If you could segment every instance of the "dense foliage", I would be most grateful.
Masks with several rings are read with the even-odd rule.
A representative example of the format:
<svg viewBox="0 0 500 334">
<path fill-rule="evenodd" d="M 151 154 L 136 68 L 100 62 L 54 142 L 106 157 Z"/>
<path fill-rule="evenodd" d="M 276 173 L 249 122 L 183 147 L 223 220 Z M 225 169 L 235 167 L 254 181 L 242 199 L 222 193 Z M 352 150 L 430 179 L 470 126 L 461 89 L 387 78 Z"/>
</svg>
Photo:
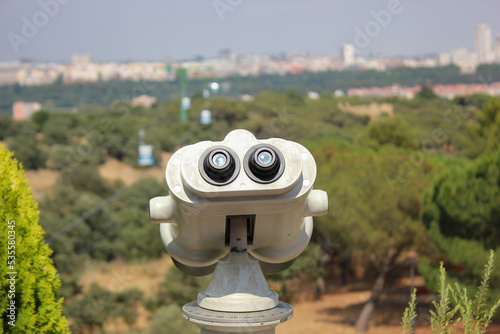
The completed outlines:
<svg viewBox="0 0 500 334">
<path fill-rule="evenodd" d="M 452 166 L 438 177 L 424 198 L 425 208 L 422 213 L 422 219 L 439 251 L 443 253 L 447 262 L 462 270 L 452 273 L 451 277 L 458 277 L 464 284 L 473 284 L 481 279 L 483 263 L 488 259 L 490 249 L 497 250 L 500 246 L 500 151 L 490 155 L 483 155 L 471 163 Z M 421 270 L 431 286 L 436 282 L 437 269 L 432 267 L 433 263 L 428 259 L 421 263 Z M 491 275 L 492 294 L 500 297 L 500 272 L 497 268 Z M 497 258 L 496 267 L 500 263 Z"/>
<path fill-rule="evenodd" d="M 66 306 L 65 312 L 72 321 L 71 326 L 71 332 L 75 334 L 91 332 L 102 331 L 105 323 L 111 318 L 116 319 L 120 318 L 128 325 L 130 329 L 137 319 L 137 308 L 142 298 L 143 293 L 136 288 L 132 288 L 117 292 L 110 291 L 101 287 L 96 284 L 92 284 L 88 290 L 84 294 L 69 301 Z"/>
<path fill-rule="evenodd" d="M 476 115 L 477 122 L 470 124 L 468 128 L 469 139 L 466 143 L 466 151 L 469 156 L 476 157 L 483 152 L 490 153 L 497 151 L 500 147 L 499 145 L 500 141 L 500 97 L 495 97 L 487 100 L 482 104 L 481 108 Z"/>
<path fill-rule="evenodd" d="M 50 257 L 52 252 L 44 242 L 43 237 L 44 231 L 38 222 L 39 214 L 36 202 L 32 197 L 26 177 L 22 167 L 17 160 L 12 159 L 12 153 L 0 146 L 0 191 L 2 202 L 0 209 L 0 255 L 1 262 L 0 271 L 0 288 L 2 292 L 0 296 L 0 314 L 2 321 L 0 328 L 0 333 L 69 333 L 67 320 L 61 313 L 63 299 L 58 294 L 61 282 Z"/>
</svg>

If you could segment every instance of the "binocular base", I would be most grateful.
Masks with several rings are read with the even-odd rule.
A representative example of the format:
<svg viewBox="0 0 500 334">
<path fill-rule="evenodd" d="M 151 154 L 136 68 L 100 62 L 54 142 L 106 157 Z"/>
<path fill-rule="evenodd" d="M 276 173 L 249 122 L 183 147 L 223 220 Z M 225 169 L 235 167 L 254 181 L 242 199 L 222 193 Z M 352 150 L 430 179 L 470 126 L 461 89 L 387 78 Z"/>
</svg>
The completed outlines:
<svg viewBox="0 0 500 334">
<path fill-rule="evenodd" d="M 275 327 L 281 323 L 291 319 L 293 315 L 293 308 L 290 304 L 280 301 L 276 307 L 265 311 L 247 312 L 229 312 L 213 311 L 199 307 L 196 301 L 183 305 L 182 311 L 184 317 L 188 320 L 201 326 L 202 327 L 201 334 L 218 333 L 251 333 L 270 334 L 275 333 Z"/>
<path fill-rule="evenodd" d="M 182 306 L 183 316 L 188 320 L 201 326 L 201 334 L 231 333 L 250 333 L 271 334 L 275 333 L 275 327 L 281 323 L 290 319 L 293 315 L 293 306 L 279 300 L 278 294 L 270 289 L 266 281 L 258 261 L 250 258 L 247 252 L 247 219 L 243 216 L 228 218 L 230 225 L 230 251 L 227 257 L 218 262 L 208 287 L 198 294 L 198 300 Z"/>
</svg>

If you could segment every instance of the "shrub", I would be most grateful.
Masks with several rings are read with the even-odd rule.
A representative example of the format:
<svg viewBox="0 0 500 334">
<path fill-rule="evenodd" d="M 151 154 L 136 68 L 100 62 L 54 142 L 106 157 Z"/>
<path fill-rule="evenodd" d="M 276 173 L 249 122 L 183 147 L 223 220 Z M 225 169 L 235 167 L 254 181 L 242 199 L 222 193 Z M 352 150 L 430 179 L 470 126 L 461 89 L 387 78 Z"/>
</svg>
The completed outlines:
<svg viewBox="0 0 500 334">
<path fill-rule="evenodd" d="M 447 283 L 446 271 L 442 263 L 439 270 L 440 274 L 439 281 L 440 281 L 439 302 L 433 302 L 434 310 L 430 310 L 431 318 L 431 331 L 435 334 L 449 334 L 455 332 L 455 329 L 460 321 L 462 324 L 462 329 L 465 334 L 482 334 L 486 333 L 493 316 L 500 305 L 500 299 L 492 302 L 489 306 L 487 302 L 488 296 L 488 289 L 494 261 L 494 252 L 490 250 L 490 255 L 487 263 L 484 268 L 482 280 L 480 284 L 477 288 L 473 298 L 470 298 L 471 291 L 461 286 L 457 281 L 454 285 Z M 414 329 L 413 322 L 416 317 L 416 296 L 414 291 L 410 302 L 404 313 L 402 322 L 403 334 L 414 334 Z"/>
<path fill-rule="evenodd" d="M 137 319 L 137 307 L 142 298 L 143 293 L 135 287 L 117 292 L 112 292 L 93 283 L 85 293 L 69 302 L 65 306 L 65 311 L 68 317 L 72 319 L 72 323 L 71 327 L 73 333 L 80 333 L 89 331 L 94 332 L 98 329 L 102 331 L 102 329 L 108 318 L 122 318 L 129 327 L 135 323 Z"/>
<path fill-rule="evenodd" d="M 0 328 L 0 333 L 69 333 L 67 321 L 61 312 L 62 308 L 62 298 L 58 298 L 60 279 L 50 257 L 52 250 L 44 243 L 43 236 L 44 232 L 38 222 L 39 216 L 37 205 L 30 192 L 27 180 L 21 165 L 13 158 L 11 153 L 0 146 L 0 188 L 2 203 L 0 207 L 0 257 L 2 265 L 0 269 L 0 288 L 2 292 L 0 296 L 0 315 L 3 320 L 12 313 L 6 309 L 11 305 L 15 305 L 15 326 L 10 325 L 8 321 L 2 321 Z M 15 283 L 11 284 L 8 279 L 15 276 Z"/>
<path fill-rule="evenodd" d="M 46 162 L 47 158 L 47 154 L 38 145 L 37 141 L 33 136 L 17 135 L 17 136 L 9 138 L 8 142 L 8 146 L 10 150 L 14 152 L 15 157 L 23 164 L 24 168 L 30 170 L 34 170 L 45 167 Z"/>
</svg>

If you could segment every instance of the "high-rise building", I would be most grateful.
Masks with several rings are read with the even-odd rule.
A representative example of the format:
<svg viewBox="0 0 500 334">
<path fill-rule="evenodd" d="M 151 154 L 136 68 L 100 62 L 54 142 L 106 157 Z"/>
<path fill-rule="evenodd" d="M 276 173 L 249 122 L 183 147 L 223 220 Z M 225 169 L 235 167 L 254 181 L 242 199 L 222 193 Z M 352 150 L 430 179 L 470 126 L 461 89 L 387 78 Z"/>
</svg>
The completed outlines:
<svg viewBox="0 0 500 334">
<path fill-rule="evenodd" d="M 480 23 L 476 25 L 475 37 L 474 42 L 474 48 L 479 63 L 484 63 L 492 61 L 492 40 L 491 29 L 487 23 Z"/>
<path fill-rule="evenodd" d="M 497 34 L 496 38 L 496 42 L 494 46 L 495 61 L 498 62 L 500 62 L 500 34 Z"/>
<path fill-rule="evenodd" d="M 341 56 L 343 64 L 347 67 L 352 66 L 355 64 L 355 52 L 354 45 L 350 44 L 343 44 L 340 49 Z"/>
</svg>

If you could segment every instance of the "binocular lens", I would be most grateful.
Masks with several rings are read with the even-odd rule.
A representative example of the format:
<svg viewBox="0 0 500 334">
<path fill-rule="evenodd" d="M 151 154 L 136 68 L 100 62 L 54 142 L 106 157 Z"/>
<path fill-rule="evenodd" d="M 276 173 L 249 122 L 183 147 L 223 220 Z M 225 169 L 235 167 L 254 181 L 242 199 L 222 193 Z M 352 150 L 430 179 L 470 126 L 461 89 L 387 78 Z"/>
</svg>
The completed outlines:
<svg viewBox="0 0 500 334">
<path fill-rule="evenodd" d="M 261 151 L 263 152 L 259 153 L 258 158 L 257 158 L 259 163 L 265 166 L 266 166 L 272 163 L 273 157 L 273 156 L 270 152 L 266 151 Z"/>
<path fill-rule="evenodd" d="M 228 160 L 226 155 L 222 153 L 217 153 L 213 155 L 212 161 L 215 166 L 220 167 L 224 166 L 227 162 L 227 160 Z"/>
<path fill-rule="evenodd" d="M 199 164 L 199 169 L 200 173 L 205 180 L 206 181 L 211 184 L 220 186 L 228 184 L 234 180 L 238 174 L 240 165 L 238 159 L 235 159 L 236 155 L 231 149 L 224 147 L 213 147 L 206 150 L 201 156 Z"/>
<path fill-rule="evenodd" d="M 284 158 L 281 152 L 276 148 L 270 145 L 258 145 L 249 150 L 245 157 L 245 171 L 252 180 L 259 183 L 270 183 L 276 181 L 282 174 L 284 170 Z"/>
</svg>

